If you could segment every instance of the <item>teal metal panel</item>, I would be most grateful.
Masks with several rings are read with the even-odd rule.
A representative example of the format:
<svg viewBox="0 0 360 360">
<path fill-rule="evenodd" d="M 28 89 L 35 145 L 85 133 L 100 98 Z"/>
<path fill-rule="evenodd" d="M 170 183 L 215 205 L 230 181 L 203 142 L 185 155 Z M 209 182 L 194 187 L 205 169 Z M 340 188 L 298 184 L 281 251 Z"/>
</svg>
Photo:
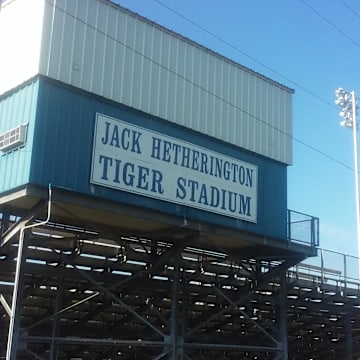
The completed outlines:
<svg viewBox="0 0 360 360">
<path fill-rule="evenodd" d="M 35 121 L 38 90 L 38 81 L 34 81 L 13 91 L 8 93 L 0 98 L 0 134 L 12 129 L 20 125 L 27 124 L 27 133 L 26 142 L 24 146 L 5 153 L 0 153 L 0 193 L 7 191 L 28 183 L 29 177 Z"/>
<path fill-rule="evenodd" d="M 73 88 L 62 85 L 42 77 L 40 84 L 39 93 L 38 115 L 36 122 L 35 137 L 30 177 L 30 183 L 45 185 L 51 183 L 55 186 L 59 186 L 83 193 L 89 191 L 90 162 L 92 150 L 92 142 L 96 102 L 85 94 L 81 94 Z"/>
<path fill-rule="evenodd" d="M 287 181 L 287 165 L 244 150 L 221 141 L 170 123 L 166 120 L 160 119 L 72 87 L 68 86 L 47 78 L 40 78 L 39 95 L 30 179 L 31 183 L 46 186 L 50 183 L 55 187 L 64 188 L 100 199 L 108 199 L 121 203 L 143 207 L 199 221 L 203 221 L 228 227 L 272 237 L 286 239 Z M 178 204 L 91 183 L 91 172 L 95 119 L 97 112 L 133 125 L 155 131 L 168 136 L 185 141 L 256 166 L 258 170 L 257 201 L 257 219 L 255 223 L 209 212 L 194 207 Z"/>
</svg>

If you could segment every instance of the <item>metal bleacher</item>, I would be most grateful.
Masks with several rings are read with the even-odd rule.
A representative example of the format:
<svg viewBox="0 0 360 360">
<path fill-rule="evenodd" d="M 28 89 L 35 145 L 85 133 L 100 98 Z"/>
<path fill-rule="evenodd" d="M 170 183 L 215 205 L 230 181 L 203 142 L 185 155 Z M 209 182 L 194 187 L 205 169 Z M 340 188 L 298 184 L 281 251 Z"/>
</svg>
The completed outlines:
<svg viewBox="0 0 360 360">
<path fill-rule="evenodd" d="M 55 349 L 59 359 L 166 359 L 166 351 L 160 350 L 168 344 L 166 339 L 174 324 L 174 312 L 178 313 L 180 332 L 183 339 L 181 345 L 185 359 L 263 359 L 273 359 L 276 345 L 280 284 L 276 277 L 261 282 L 260 274 L 265 275 L 280 265 L 276 261 L 244 257 L 208 247 L 185 245 L 179 254 L 178 268 L 170 255 L 178 245 L 161 239 L 125 236 L 105 236 L 94 230 L 58 223 L 51 223 L 35 229 L 27 241 L 26 261 L 23 272 L 23 288 L 20 323 L 19 348 L 24 358 L 47 359 Z M 294 265 L 286 271 L 286 323 L 289 359 L 354 359 L 360 357 L 360 280 L 350 272 L 357 259 L 341 254 L 319 249 L 319 256 Z M 0 247 L 0 296 L 10 304 L 17 250 L 17 242 Z M 0 306 L 0 329 L 8 329 L 8 317 L 4 306 Z M 172 303 L 174 281 L 179 283 L 177 309 Z M 0 357 L 5 354 L 6 336 L 2 330 L 0 337 Z M 338 258 L 331 267 L 326 256 Z M 294 241 L 304 241 L 298 235 Z"/>
</svg>

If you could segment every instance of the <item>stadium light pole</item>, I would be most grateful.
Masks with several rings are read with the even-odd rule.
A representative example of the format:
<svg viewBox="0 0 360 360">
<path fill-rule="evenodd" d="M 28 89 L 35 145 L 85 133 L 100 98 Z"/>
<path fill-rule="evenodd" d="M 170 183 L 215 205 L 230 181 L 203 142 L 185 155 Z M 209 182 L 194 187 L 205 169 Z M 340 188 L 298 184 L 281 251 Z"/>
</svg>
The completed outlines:
<svg viewBox="0 0 360 360">
<path fill-rule="evenodd" d="M 357 134 L 358 130 L 357 115 L 357 103 L 356 96 L 354 91 L 349 92 L 340 87 L 335 92 L 337 98 L 335 101 L 336 105 L 340 106 L 341 110 L 339 114 L 343 119 L 340 123 L 340 125 L 347 128 L 352 129 L 353 133 L 354 157 L 355 188 L 356 212 L 357 240 L 358 263 L 359 279 L 360 277 L 360 212 L 359 189 L 359 182 L 358 159 L 358 143 Z"/>
</svg>

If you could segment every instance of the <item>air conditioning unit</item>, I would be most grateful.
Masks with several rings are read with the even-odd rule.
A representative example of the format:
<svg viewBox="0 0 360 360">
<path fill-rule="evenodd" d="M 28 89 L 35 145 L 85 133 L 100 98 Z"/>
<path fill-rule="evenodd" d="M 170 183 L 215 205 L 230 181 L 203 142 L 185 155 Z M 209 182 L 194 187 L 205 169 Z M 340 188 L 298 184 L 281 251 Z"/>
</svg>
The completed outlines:
<svg viewBox="0 0 360 360">
<path fill-rule="evenodd" d="M 0 151 L 4 153 L 17 148 L 18 148 L 25 145 L 26 139 L 27 124 L 25 125 L 20 125 L 4 133 L 0 134 Z"/>
</svg>

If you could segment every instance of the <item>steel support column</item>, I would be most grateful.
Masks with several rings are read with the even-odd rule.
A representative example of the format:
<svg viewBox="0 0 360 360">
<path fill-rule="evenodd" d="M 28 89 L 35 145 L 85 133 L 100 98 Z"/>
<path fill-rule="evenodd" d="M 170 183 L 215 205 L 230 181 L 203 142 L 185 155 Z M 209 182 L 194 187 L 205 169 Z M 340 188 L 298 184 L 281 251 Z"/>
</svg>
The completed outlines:
<svg viewBox="0 0 360 360">
<path fill-rule="evenodd" d="M 279 343 L 281 350 L 278 354 L 275 359 L 278 360 L 288 360 L 288 344 L 287 337 L 288 339 L 287 326 L 287 294 L 286 277 L 285 273 L 280 276 L 280 290 L 278 310 L 279 336 Z"/>
<path fill-rule="evenodd" d="M 182 358 L 178 344 L 179 336 L 179 293 L 180 271 L 180 253 L 178 252 L 174 258 L 174 269 L 173 282 L 172 295 L 171 318 L 171 332 L 170 336 L 171 344 L 171 360 L 181 360 Z"/>
<path fill-rule="evenodd" d="M 182 280 L 182 306 L 181 308 L 182 312 L 179 318 L 181 318 L 180 330 L 181 344 L 182 345 L 181 350 L 182 355 L 184 359 L 188 359 L 187 355 L 186 354 L 186 349 L 184 345 L 184 337 L 188 324 L 188 304 L 189 306 L 188 297 L 188 292 L 187 283 L 184 277 Z"/>
<path fill-rule="evenodd" d="M 55 305 L 55 309 L 54 310 L 55 316 L 53 320 L 52 329 L 52 339 L 50 349 L 50 360 L 57 360 L 58 356 L 57 357 L 58 349 L 58 345 L 55 341 L 55 338 L 59 336 L 60 323 L 59 318 L 59 313 L 63 305 L 64 293 L 63 284 L 60 282 L 58 285 L 56 293 Z"/>
<path fill-rule="evenodd" d="M 349 313 L 350 312 L 347 312 L 345 317 L 346 325 L 346 360 L 351 360 L 354 358 L 353 355 L 353 343 L 352 330 L 351 317 Z"/>
<path fill-rule="evenodd" d="M 16 265 L 16 270 L 15 275 L 13 296 L 11 309 L 11 313 L 9 325 L 7 351 L 6 360 L 16 360 L 17 356 L 18 345 L 19 331 L 20 319 L 21 301 L 24 283 L 24 268 L 26 257 L 27 244 L 29 236 L 29 231 L 21 231 L 19 236 L 18 251 Z"/>
</svg>

